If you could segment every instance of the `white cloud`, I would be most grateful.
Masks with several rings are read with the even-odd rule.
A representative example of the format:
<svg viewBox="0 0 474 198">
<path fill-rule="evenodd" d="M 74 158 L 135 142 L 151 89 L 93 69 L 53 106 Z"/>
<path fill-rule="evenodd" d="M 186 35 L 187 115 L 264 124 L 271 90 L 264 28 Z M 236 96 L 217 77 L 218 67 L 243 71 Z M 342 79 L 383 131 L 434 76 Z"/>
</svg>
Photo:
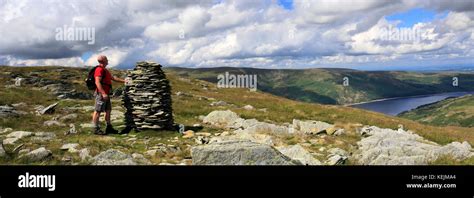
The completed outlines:
<svg viewBox="0 0 474 198">
<path fill-rule="evenodd" d="M 108 0 L 99 2 L 91 0 L 45 0 L 41 1 L 29 0 L 19 0 L 15 1 L 3 0 L 7 4 L 0 5 L 0 56 L 5 57 L 2 62 L 14 65 L 55 64 L 63 64 L 73 66 L 82 65 L 80 57 L 85 51 L 95 54 L 84 63 L 91 66 L 96 64 L 95 56 L 99 54 L 108 55 L 112 67 L 129 67 L 136 61 L 147 59 L 155 60 L 167 65 L 192 66 L 224 66 L 285 67 L 298 67 L 365 64 L 369 63 L 400 64 L 425 62 L 429 64 L 441 59 L 465 61 L 473 57 L 474 33 L 474 2 L 466 0 L 461 0 L 454 3 L 442 0 L 360 0 L 356 1 L 338 0 L 294 0 L 294 10 L 287 10 L 271 0 L 225 0 L 221 1 L 209 0 L 196 1 L 182 0 Z M 446 17 L 418 24 L 413 27 L 424 32 L 423 39 L 416 41 L 392 40 L 388 41 L 380 39 L 383 30 L 390 26 L 396 26 L 396 22 L 386 21 L 385 16 L 419 7 L 448 13 Z M 65 25 L 75 25 L 95 28 L 96 43 L 92 45 L 79 41 L 55 41 L 54 29 Z"/>
</svg>

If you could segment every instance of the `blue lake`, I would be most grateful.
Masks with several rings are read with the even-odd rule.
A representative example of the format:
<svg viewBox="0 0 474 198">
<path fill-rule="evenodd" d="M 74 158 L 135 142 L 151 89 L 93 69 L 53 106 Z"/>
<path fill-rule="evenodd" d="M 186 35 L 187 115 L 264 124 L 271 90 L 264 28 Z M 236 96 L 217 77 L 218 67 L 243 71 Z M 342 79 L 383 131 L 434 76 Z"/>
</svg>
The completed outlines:
<svg viewBox="0 0 474 198">
<path fill-rule="evenodd" d="M 372 111 L 379 112 L 385 114 L 394 116 L 405 111 L 411 110 L 423 105 L 432 103 L 440 101 L 450 97 L 458 97 L 463 96 L 469 94 L 474 94 L 474 92 L 451 92 L 449 93 L 445 93 L 429 95 L 418 96 L 397 98 L 381 100 L 359 104 L 351 105 L 353 107 Z"/>
</svg>

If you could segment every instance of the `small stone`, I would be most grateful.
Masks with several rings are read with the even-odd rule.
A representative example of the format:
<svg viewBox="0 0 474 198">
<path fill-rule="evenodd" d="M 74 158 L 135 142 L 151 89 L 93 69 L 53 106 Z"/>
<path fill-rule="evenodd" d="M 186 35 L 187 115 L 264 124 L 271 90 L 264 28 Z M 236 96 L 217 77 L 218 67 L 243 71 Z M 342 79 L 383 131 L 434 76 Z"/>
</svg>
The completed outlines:
<svg viewBox="0 0 474 198">
<path fill-rule="evenodd" d="M 230 134 L 230 132 L 226 131 L 224 132 L 223 132 L 219 135 L 222 136 L 229 136 Z"/>
<path fill-rule="evenodd" d="M 228 103 L 224 101 L 218 101 L 210 103 L 210 106 L 224 106 L 228 105 Z"/>
<path fill-rule="evenodd" d="M 55 109 L 58 104 L 59 103 L 56 103 L 52 104 L 38 112 L 42 115 L 45 114 L 51 114 L 55 112 Z"/>
<path fill-rule="evenodd" d="M 68 162 L 72 161 L 72 157 L 70 156 L 65 156 L 60 160 L 63 162 Z"/>
<path fill-rule="evenodd" d="M 146 155 L 151 156 L 155 156 L 157 152 L 157 149 L 151 149 L 153 150 L 149 150 L 145 152 Z"/>
<path fill-rule="evenodd" d="M 48 120 L 50 121 L 46 121 L 42 124 L 45 126 L 51 127 L 52 126 L 65 126 L 64 124 L 59 122 L 55 120 Z"/>
<path fill-rule="evenodd" d="M 63 146 L 59 149 L 63 150 L 67 150 L 69 152 L 77 152 L 77 149 L 76 148 L 80 145 L 76 143 L 70 143 L 66 144 L 62 145 Z"/>
<path fill-rule="evenodd" d="M 205 132 L 197 132 L 199 133 L 195 133 L 195 135 L 200 136 L 208 137 L 211 136 L 211 133 Z"/>
<path fill-rule="evenodd" d="M 209 143 L 210 139 L 209 141 L 209 138 L 201 136 L 197 136 L 199 137 L 195 138 L 195 142 L 198 144 L 205 144 Z"/>
<path fill-rule="evenodd" d="M 84 123 L 79 125 L 81 126 L 79 127 L 84 128 L 95 128 L 94 124 L 90 123 Z"/>
<path fill-rule="evenodd" d="M 85 149 L 81 149 L 79 152 L 79 155 L 82 161 L 85 161 L 90 159 L 92 157 L 88 154 L 90 153 L 88 148 L 83 148 Z"/>
<path fill-rule="evenodd" d="M 345 134 L 345 130 L 343 129 L 338 129 L 332 134 L 335 136 L 339 136 Z"/>
<path fill-rule="evenodd" d="M 254 110 L 255 108 L 251 105 L 245 105 L 243 108 L 243 109 L 248 110 Z"/>
</svg>

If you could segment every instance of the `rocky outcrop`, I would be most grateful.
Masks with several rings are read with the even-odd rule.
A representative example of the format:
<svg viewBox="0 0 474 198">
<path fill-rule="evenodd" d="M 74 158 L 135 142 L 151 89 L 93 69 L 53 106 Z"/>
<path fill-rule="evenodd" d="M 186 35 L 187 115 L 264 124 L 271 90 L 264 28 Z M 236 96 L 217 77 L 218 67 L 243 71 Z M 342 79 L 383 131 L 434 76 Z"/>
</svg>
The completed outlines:
<svg viewBox="0 0 474 198">
<path fill-rule="evenodd" d="M 160 64 L 149 62 L 138 62 L 133 71 L 129 71 L 127 78 L 131 80 L 126 85 L 124 89 L 123 99 L 123 103 L 127 110 L 125 114 L 125 122 L 128 127 L 140 129 L 169 129 L 173 128 L 174 124 L 172 112 L 171 89 L 169 82 L 166 78 L 165 74 L 162 70 Z"/>
<path fill-rule="evenodd" d="M 192 160 L 194 165 L 299 165 L 300 163 L 289 158 L 270 146 L 249 141 L 243 140 L 234 140 L 230 141 L 227 141 L 212 143 L 211 144 L 193 147 L 191 149 Z"/>
<path fill-rule="evenodd" d="M 426 140 L 418 135 L 411 132 L 412 131 L 384 129 L 373 126 L 361 128 L 360 134 L 366 137 L 358 142 L 358 150 L 354 156 L 357 162 L 364 165 L 420 165 L 427 164 L 437 159 L 442 156 L 449 156 L 456 160 L 462 160 L 473 156 L 472 149 L 468 142 L 462 142 L 464 143 L 454 142 L 444 146 L 441 146 L 433 142 Z"/>
<path fill-rule="evenodd" d="M 92 158 L 92 165 L 135 165 L 152 164 L 142 156 L 136 155 L 135 156 L 127 154 L 115 149 L 110 149 L 108 150 L 103 152 Z"/>
</svg>

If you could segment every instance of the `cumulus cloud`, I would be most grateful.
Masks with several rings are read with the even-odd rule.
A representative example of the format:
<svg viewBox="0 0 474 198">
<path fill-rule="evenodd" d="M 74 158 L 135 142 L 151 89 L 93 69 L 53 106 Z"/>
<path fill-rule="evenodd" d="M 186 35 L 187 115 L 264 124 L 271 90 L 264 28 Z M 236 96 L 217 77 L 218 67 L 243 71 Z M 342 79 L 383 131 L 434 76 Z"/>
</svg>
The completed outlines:
<svg viewBox="0 0 474 198">
<path fill-rule="evenodd" d="M 64 65 L 71 66 L 96 65 L 96 55 L 103 54 L 109 56 L 111 67 L 129 68 L 138 60 L 155 60 L 165 65 L 197 67 L 230 66 L 243 66 L 279 68 L 344 66 L 348 67 L 371 64 L 389 65 L 414 64 L 421 63 L 432 64 L 468 63 L 474 56 L 474 4 L 472 0 L 458 0 L 454 2 L 441 0 L 294 0 L 292 9 L 286 9 L 273 0 L 203 0 L 199 1 L 177 0 L 107 0 L 103 1 L 85 0 L 0 0 L 0 63 L 11 65 Z M 384 17 L 396 13 L 404 12 L 416 8 L 429 9 L 441 13 L 448 13 L 443 17 L 418 23 L 409 28 L 420 32 L 422 39 L 407 40 L 399 39 L 387 39 L 382 36 L 391 28 L 397 28 L 398 21 L 389 21 Z M 66 27 L 93 28 L 95 39 L 93 44 L 79 40 L 56 41 L 55 29 Z M 93 54 L 86 61 L 80 57 L 85 53 Z"/>
</svg>

